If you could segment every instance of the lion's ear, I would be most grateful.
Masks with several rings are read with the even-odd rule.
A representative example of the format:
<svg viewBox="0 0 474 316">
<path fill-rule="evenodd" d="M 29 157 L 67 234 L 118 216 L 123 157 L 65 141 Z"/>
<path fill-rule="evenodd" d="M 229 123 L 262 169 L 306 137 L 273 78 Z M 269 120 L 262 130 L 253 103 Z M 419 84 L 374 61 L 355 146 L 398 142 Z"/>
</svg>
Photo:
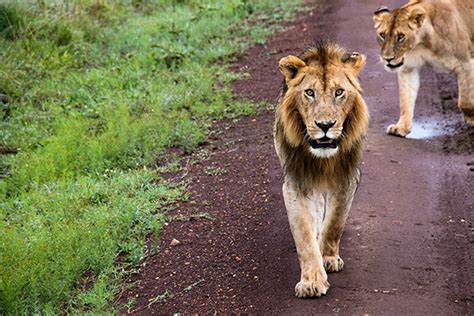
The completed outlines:
<svg viewBox="0 0 474 316">
<path fill-rule="evenodd" d="M 299 58 L 292 55 L 282 58 L 279 62 L 279 69 L 280 71 L 284 76 L 287 83 L 291 80 L 296 77 L 297 74 L 300 69 L 306 66 L 305 62 L 300 59 Z"/>
<path fill-rule="evenodd" d="M 366 56 L 358 52 L 353 52 L 351 53 L 347 53 L 343 55 L 342 60 L 343 63 L 350 66 L 356 76 L 358 75 L 365 65 L 366 61 Z"/>
<path fill-rule="evenodd" d="M 373 17 L 374 27 L 376 28 L 380 27 L 379 26 L 386 17 L 390 14 L 390 10 L 387 7 L 383 6 L 381 7 L 380 7 L 374 12 Z"/>
<path fill-rule="evenodd" d="M 426 13 L 422 8 L 418 7 L 415 7 L 410 13 L 410 19 L 409 19 L 412 25 L 418 29 L 422 26 L 426 18 Z"/>
</svg>

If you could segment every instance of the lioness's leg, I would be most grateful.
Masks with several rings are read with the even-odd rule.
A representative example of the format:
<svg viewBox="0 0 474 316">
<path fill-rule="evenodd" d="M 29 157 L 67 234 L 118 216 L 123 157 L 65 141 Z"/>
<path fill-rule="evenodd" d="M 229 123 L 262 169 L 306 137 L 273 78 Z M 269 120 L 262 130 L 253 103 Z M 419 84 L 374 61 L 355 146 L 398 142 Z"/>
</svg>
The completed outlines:
<svg viewBox="0 0 474 316">
<path fill-rule="evenodd" d="M 286 180 L 283 186 L 283 193 L 291 230 L 296 245 L 301 271 L 301 277 L 295 288 L 295 293 L 297 297 L 318 297 L 326 293 L 329 286 L 326 273 L 323 266 L 323 262 L 319 246 L 319 241 L 321 234 L 321 227 L 323 214 L 324 200 L 322 194 L 308 196 L 304 196 L 296 190 L 295 186 L 290 180 Z"/>
<path fill-rule="evenodd" d="M 474 59 L 471 58 L 470 62 L 464 63 L 456 70 L 458 82 L 459 97 L 458 98 L 458 106 L 463 113 L 465 121 L 469 126 L 474 127 Z"/>
<path fill-rule="evenodd" d="M 387 127 L 387 133 L 390 134 L 405 137 L 411 130 L 415 104 L 416 99 L 419 87 L 419 74 L 418 69 L 411 69 L 410 71 L 404 70 L 398 72 L 399 97 L 400 99 L 400 116 L 398 122 Z"/>
<path fill-rule="evenodd" d="M 339 244 L 352 202 L 357 185 L 358 179 L 358 175 L 348 186 L 339 188 L 335 191 L 328 193 L 328 204 L 326 217 L 324 221 L 323 231 L 321 245 L 321 249 L 323 256 L 324 268 L 329 272 L 337 272 L 342 270 L 344 263 L 339 254 Z"/>
</svg>

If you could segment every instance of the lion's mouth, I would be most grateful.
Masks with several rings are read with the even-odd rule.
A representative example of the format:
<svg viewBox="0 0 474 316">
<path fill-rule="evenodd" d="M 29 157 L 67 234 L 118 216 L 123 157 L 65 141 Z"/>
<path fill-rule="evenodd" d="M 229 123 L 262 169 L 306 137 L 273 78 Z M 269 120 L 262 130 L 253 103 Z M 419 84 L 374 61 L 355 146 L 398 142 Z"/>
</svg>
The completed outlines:
<svg viewBox="0 0 474 316">
<path fill-rule="evenodd" d="M 309 137 L 306 138 L 308 142 L 313 149 L 325 148 L 329 148 L 336 149 L 339 144 L 339 139 L 332 139 L 325 136 L 319 139 L 313 139 Z"/>
<path fill-rule="evenodd" d="M 386 66 L 392 69 L 395 69 L 401 67 L 404 63 L 404 58 L 403 57 L 401 61 L 400 62 L 400 63 L 394 65 L 390 63 L 387 63 Z"/>
</svg>

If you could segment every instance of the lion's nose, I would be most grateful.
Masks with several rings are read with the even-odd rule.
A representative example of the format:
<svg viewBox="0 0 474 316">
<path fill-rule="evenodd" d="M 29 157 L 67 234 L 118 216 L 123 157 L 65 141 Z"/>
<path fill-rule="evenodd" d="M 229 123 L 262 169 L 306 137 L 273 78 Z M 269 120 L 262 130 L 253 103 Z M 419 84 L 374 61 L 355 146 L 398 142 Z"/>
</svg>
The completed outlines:
<svg viewBox="0 0 474 316">
<path fill-rule="evenodd" d="M 389 63 L 393 60 L 394 60 L 394 57 L 390 57 L 392 58 L 385 58 L 386 62 Z"/>
<path fill-rule="evenodd" d="M 336 121 L 328 122 L 319 122 L 315 121 L 316 124 L 325 134 L 329 129 L 330 128 L 335 125 Z"/>
</svg>

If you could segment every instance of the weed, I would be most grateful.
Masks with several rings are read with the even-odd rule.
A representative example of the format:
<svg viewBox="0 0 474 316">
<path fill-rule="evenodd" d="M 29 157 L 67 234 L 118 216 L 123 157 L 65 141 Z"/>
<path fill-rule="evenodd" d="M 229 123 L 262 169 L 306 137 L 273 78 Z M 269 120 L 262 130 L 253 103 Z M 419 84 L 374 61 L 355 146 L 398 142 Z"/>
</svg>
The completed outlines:
<svg viewBox="0 0 474 316">
<path fill-rule="evenodd" d="M 210 152 L 206 149 L 201 149 L 197 152 L 195 162 L 201 162 L 205 160 L 209 159 L 210 155 L 211 156 Z"/>
<path fill-rule="evenodd" d="M 134 298 L 129 298 L 127 302 L 123 308 L 127 310 L 128 313 L 131 313 L 132 309 L 135 305 L 136 303 L 136 299 Z"/>
<path fill-rule="evenodd" d="M 179 160 L 176 155 L 176 154 L 173 153 L 171 156 L 171 160 L 163 166 L 158 167 L 157 170 L 161 173 L 167 173 L 174 172 L 178 172 L 180 167 L 179 164 Z"/>
<path fill-rule="evenodd" d="M 188 292 L 192 290 L 193 288 L 194 287 L 201 283 L 205 281 L 204 279 L 201 279 L 197 281 L 183 289 L 183 292 Z"/>
<path fill-rule="evenodd" d="M 0 4 L 0 33 L 5 39 L 10 40 L 14 40 L 20 37 L 24 23 L 22 13 L 19 8 L 11 4 Z"/>
<path fill-rule="evenodd" d="M 216 219 L 208 213 L 206 212 L 197 212 L 197 213 L 190 215 L 178 215 L 170 216 L 168 219 L 168 220 L 173 221 L 184 221 L 197 220 L 204 219 L 212 221 Z"/>
<path fill-rule="evenodd" d="M 226 171 L 224 168 L 212 166 L 208 166 L 204 168 L 204 173 L 210 176 L 218 176 L 222 175 L 226 173 Z"/>
<path fill-rule="evenodd" d="M 237 142 L 235 142 L 237 141 L 232 139 L 227 141 L 226 140 L 225 145 L 227 147 L 234 147 Z"/>
<path fill-rule="evenodd" d="M 165 302 L 174 296 L 173 295 L 169 290 L 167 290 L 163 293 L 158 295 L 154 298 L 150 299 L 149 302 L 148 306 L 150 306 L 156 303 L 161 303 Z"/>
</svg>

